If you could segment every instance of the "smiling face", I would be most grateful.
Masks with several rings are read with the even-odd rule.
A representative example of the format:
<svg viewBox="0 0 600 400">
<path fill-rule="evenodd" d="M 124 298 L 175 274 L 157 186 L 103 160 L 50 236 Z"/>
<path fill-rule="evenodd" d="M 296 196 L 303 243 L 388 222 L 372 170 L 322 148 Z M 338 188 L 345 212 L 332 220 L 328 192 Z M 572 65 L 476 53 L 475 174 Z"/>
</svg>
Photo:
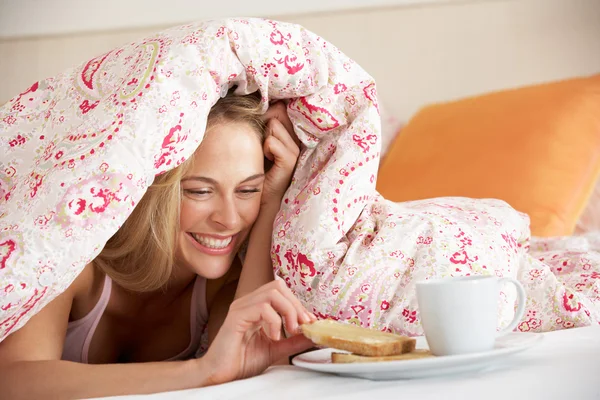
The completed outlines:
<svg viewBox="0 0 600 400">
<path fill-rule="evenodd" d="M 211 127 L 193 157 L 193 165 L 181 181 L 182 197 L 180 216 L 180 228 L 178 232 L 175 256 L 177 266 L 209 279 L 215 279 L 224 275 L 230 267 L 238 250 L 248 236 L 249 232 L 259 213 L 264 176 L 264 159 L 262 146 L 257 130 L 247 123 L 231 122 L 222 122 Z"/>
</svg>

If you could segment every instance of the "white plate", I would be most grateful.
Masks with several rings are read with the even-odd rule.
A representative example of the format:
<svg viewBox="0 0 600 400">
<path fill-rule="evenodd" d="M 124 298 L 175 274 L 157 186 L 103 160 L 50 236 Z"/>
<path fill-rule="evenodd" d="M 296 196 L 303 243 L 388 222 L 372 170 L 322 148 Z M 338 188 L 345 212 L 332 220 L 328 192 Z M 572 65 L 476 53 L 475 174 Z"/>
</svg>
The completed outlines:
<svg viewBox="0 0 600 400">
<path fill-rule="evenodd" d="M 343 376 L 356 377 L 374 380 L 388 380 L 421 378 L 478 371 L 489 367 L 509 356 L 527 349 L 539 343 L 543 336 L 542 334 L 526 333 L 518 333 L 514 332 L 500 337 L 496 340 L 495 349 L 490 351 L 460 355 L 433 357 L 421 359 L 364 363 L 335 364 L 331 362 L 331 353 L 338 350 L 327 348 L 304 353 L 293 358 L 292 363 L 299 367 L 315 371 L 330 373 Z M 425 337 L 418 337 L 416 345 L 416 349 L 428 349 Z"/>
</svg>

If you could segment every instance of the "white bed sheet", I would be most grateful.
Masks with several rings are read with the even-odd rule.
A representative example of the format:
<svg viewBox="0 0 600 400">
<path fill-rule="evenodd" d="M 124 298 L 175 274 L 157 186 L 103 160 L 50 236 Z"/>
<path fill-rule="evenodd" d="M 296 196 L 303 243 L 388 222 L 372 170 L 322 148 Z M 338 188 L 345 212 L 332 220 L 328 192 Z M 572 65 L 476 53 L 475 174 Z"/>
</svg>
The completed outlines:
<svg viewBox="0 0 600 400">
<path fill-rule="evenodd" d="M 279 366 L 271 368 L 261 376 L 212 387 L 142 396 L 122 396 L 117 399 L 169 400 L 174 399 L 300 399 L 304 400 L 325 399 L 381 399 L 388 398 L 428 400 L 433 399 L 501 399 L 505 400 L 528 399 L 562 399 L 577 400 L 600 399 L 600 327 L 588 327 L 545 333 L 543 341 L 535 347 L 513 357 L 509 363 L 490 371 L 467 375 L 403 381 L 378 382 L 310 372 L 293 366 Z"/>
</svg>

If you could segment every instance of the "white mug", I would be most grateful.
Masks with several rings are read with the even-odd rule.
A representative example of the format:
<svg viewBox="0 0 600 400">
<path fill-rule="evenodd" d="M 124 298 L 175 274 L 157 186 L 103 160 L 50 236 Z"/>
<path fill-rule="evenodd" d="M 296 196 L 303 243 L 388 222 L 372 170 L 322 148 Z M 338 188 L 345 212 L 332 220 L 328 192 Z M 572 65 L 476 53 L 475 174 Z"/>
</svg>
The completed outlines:
<svg viewBox="0 0 600 400">
<path fill-rule="evenodd" d="M 463 354 L 493 350 L 496 337 L 513 331 L 523 316 L 525 307 L 526 296 L 523 286 L 513 278 L 499 278 L 492 276 L 469 276 L 429 280 L 418 282 L 416 286 L 419 314 L 428 344 L 432 353 L 437 356 Z M 508 281 L 516 286 L 518 298 L 517 308 L 512 322 L 506 327 L 498 332 L 498 303 L 501 285 Z"/>
</svg>

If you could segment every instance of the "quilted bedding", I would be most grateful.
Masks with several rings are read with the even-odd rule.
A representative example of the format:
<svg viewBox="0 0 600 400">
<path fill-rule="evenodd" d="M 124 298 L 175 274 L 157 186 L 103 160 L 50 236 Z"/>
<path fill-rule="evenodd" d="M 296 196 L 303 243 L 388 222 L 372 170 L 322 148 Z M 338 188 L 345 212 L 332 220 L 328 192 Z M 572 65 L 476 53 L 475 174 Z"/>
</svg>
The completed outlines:
<svg viewBox="0 0 600 400">
<path fill-rule="evenodd" d="M 286 281 L 303 303 L 320 316 L 352 321 L 367 326 L 414 335 L 422 334 L 415 294 L 415 282 L 424 278 L 478 274 L 516 277 L 525 285 L 528 295 L 527 313 L 517 328 L 522 331 L 545 331 L 600 323 L 600 257 L 597 236 L 531 240 L 528 217 L 496 199 L 441 198 L 397 204 L 384 199 L 374 190 L 380 154 L 380 123 L 375 82 L 371 76 L 331 44 L 300 26 L 263 19 L 226 19 L 179 26 L 113 50 L 51 78 L 37 82 L 0 107 L 0 340 L 19 328 L 49 302 L 63 292 L 125 220 L 157 174 L 173 168 L 192 154 L 202 139 L 209 110 L 219 97 L 235 84 L 237 95 L 260 90 L 265 111 L 271 99 L 285 99 L 297 134 L 304 145 L 295 175 L 274 225 L 272 255 L 275 273 Z M 512 318 L 516 294 L 507 287 L 502 292 L 498 317 L 500 327 Z"/>
</svg>

